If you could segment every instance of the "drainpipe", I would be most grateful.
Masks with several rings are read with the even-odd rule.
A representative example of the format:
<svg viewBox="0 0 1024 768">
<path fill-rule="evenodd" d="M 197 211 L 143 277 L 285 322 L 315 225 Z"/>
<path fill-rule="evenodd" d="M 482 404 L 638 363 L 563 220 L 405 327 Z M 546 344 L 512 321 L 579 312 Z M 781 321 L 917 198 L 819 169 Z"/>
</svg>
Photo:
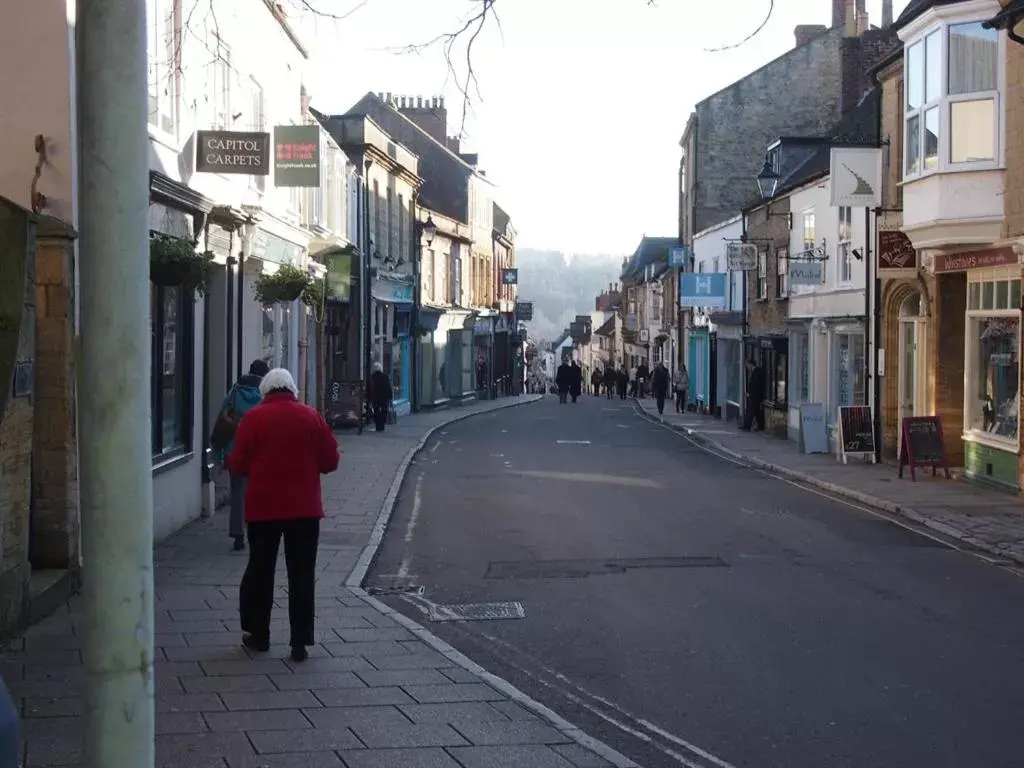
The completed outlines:
<svg viewBox="0 0 1024 768">
<path fill-rule="evenodd" d="M 76 18 L 89 20 L 76 26 L 79 60 L 79 126 L 81 182 L 80 220 L 87 223 L 80 235 L 81 335 L 78 395 L 80 485 L 85 624 L 84 652 L 86 680 L 84 765 L 88 768 L 153 768 L 155 761 L 154 667 L 153 510 L 151 446 L 151 355 L 148 259 L 139 256 L 148 253 L 149 145 L 147 126 L 146 5 L 142 0 L 114 3 L 105 0 L 78 0 Z"/>
<path fill-rule="evenodd" d="M 415 242 L 412 255 L 413 263 L 413 300 L 410 335 L 411 374 L 410 391 L 410 409 L 415 412 L 420 410 L 419 380 L 421 365 L 419 357 L 420 351 L 419 336 L 417 332 L 420 320 L 421 288 L 421 282 L 420 278 L 423 249 L 422 237 L 417 210 L 418 193 L 414 192 L 411 199 L 412 236 Z"/>
<path fill-rule="evenodd" d="M 235 382 L 241 377 L 243 372 L 247 367 L 243 369 L 244 309 L 245 283 L 244 267 L 246 255 L 243 241 L 243 247 L 239 249 L 237 264 L 236 326 L 236 357 Z"/>
<path fill-rule="evenodd" d="M 225 270 L 226 295 L 225 302 L 226 321 L 225 344 L 225 380 L 224 391 L 228 392 L 236 378 L 232 373 L 235 366 L 233 349 L 234 327 L 234 315 L 233 311 L 235 279 L 234 269 L 238 261 L 230 254 L 233 247 L 234 236 L 232 233 Z"/>
</svg>

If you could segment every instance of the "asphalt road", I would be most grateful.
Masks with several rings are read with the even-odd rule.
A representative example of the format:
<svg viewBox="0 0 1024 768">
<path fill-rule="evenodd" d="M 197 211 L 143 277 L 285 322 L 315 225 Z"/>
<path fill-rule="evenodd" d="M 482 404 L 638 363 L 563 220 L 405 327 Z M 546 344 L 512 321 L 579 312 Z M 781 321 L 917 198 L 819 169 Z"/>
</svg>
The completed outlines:
<svg viewBox="0 0 1024 768">
<path fill-rule="evenodd" d="M 586 397 L 574 406 L 549 397 L 537 404 L 475 417 L 436 434 L 410 470 L 383 548 L 366 586 L 396 591 L 383 597 L 484 666 L 647 768 L 768 768 L 1021 768 L 1024 756 L 1024 579 L 876 516 L 713 454 L 636 415 L 627 402 Z M 430 620 L 457 616 L 441 605 L 521 602 L 526 618 L 459 622 Z M 399 595 L 397 589 L 419 587 L 423 594 Z"/>
</svg>

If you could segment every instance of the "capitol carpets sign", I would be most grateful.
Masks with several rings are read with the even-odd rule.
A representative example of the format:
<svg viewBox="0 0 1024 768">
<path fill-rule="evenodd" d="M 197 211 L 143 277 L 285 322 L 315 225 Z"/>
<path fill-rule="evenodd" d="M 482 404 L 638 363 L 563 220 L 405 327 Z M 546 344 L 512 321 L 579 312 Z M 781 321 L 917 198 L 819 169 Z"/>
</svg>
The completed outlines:
<svg viewBox="0 0 1024 768">
<path fill-rule="evenodd" d="M 261 132 L 196 131 L 196 172 L 209 173 L 262 176 L 270 175 L 270 133 Z"/>
</svg>

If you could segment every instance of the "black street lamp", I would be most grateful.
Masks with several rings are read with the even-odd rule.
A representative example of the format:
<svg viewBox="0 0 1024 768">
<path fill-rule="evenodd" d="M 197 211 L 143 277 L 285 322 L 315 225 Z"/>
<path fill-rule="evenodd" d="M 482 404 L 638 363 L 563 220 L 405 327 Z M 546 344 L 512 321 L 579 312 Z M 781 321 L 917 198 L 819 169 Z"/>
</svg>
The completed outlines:
<svg viewBox="0 0 1024 768">
<path fill-rule="evenodd" d="M 762 170 L 756 178 L 757 185 L 762 198 L 766 205 L 766 220 L 772 217 L 786 217 L 790 229 L 792 229 L 792 213 L 771 213 L 770 208 L 770 201 L 776 196 L 781 179 L 780 175 L 776 172 L 771 161 L 767 155 Z"/>
<path fill-rule="evenodd" d="M 774 197 L 779 185 L 781 178 L 775 171 L 769 158 L 766 156 L 764 166 L 756 179 L 758 188 L 763 200 L 766 202 L 770 201 Z"/>
<path fill-rule="evenodd" d="M 428 218 L 422 226 L 422 233 L 427 245 L 430 246 L 435 238 L 437 230 L 436 224 L 433 222 L 432 218 L 428 213 Z"/>
<path fill-rule="evenodd" d="M 983 27 L 987 29 L 1005 29 L 1009 38 L 1019 44 L 1024 45 L 1024 0 L 1000 0 L 1002 10 L 993 18 L 983 23 Z"/>
</svg>

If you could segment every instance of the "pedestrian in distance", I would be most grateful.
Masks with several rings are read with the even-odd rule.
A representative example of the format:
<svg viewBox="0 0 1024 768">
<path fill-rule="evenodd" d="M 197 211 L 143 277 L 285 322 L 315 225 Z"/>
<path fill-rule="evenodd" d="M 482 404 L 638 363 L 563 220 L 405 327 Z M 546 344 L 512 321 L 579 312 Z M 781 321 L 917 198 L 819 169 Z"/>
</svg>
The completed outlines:
<svg viewBox="0 0 1024 768">
<path fill-rule="evenodd" d="M 210 445 L 216 458 L 224 465 L 231 451 L 238 426 L 243 416 L 262 400 L 259 388 L 262 379 L 270 369 L 265 361 L 258 359 L 251 363 L 247 374 L 240 377 L 228 391 L 222 404 L 210 436 Z M 246 478 L 230 472 L 230 500 L 228 522 L 229 535 L 233 540 L 233 549 L 238 552 L 245 549 L 244 501 L 246 490 Z"/>
<path fill-rule="evenodd" d="M 675 409 L 677 414 L 681 414 L 685 412 L 687 403 L 688 390 L 690 385 L 688 373 L 685 365 L 681 364 L 673 376 L 673 387 L 675 398 Z"/>
<path fill-rule="evenodd" d="M 320 412 L 298 400 L 294 379 L 287 370 L 279 367 L 268 372 L 259 385 L 264 400 L 245 414 L 237 430 L 234 447 L 227 459 L 230 472 L 247 478 L 245 517 L 248 526 L 249 560 L 238 591 L 243 646 L 255 652 L 269 651 L 271 614 L 274 601 L 274 582 L 278 551 L 283 538 L 287 573 L 291 658 L 299 662 L 308 658 L 308 647 L 314 644 L 315 578 L 320 522 L 324 515 L 320 476 L 337 470 L 341 453 L 331 430 Z"/>
<path fill-rule="evenodd" d="M 617 385 L 617 375 L 613 366 L 609 363 L 604 370 L 603 381 L 607 400 L 608 399 L 613 399 Z"/>
<path fill-rule="evenodd" d="M 559 398 L 559 403 L 563 404 L 567 402 L 567 398 L 572 385 L 572 371 L 567 361 L 563 360 L 556 372 L 556 377 L 555 381 Z"/>
<path fill-rule="evenodd" d="M 393 399 L 393 391 L 389 377 L 384 373 L 382 364 L 378 362 L 373 362 L 369 385 L 369 401 L 373 415 L 376 432 L 384 432 Z"/>
<path fill-rule="evenodd" d="M 570 381 L 570 394 L 573 403 L 576 403 L 578 398 L 582 392 L 583 381 L 582 370 L 574 359 L 571 364 L 570 371 L 571 378 Z"/>
<path fill-rule="evenodd" d="M 764 402 L 766 391 L 766 382 L 764 369 L 752 360 L 748 360 L 746 364 L 748 374 L 743 422 L 740 428 L 745 431 L 751 431 L 752 427 L 756 421 L 758 431 L 765 431 L 765 421 Z"/>
<path fill-rule="evenodd" d="M 670 381 L 668 371 L 663 361 L 659 361 L 656 365 L 651 377 L 651 390 L 655 398 L 659 415 L 663 415 L 665 403 L 669 389 Z"/>
</svg>

